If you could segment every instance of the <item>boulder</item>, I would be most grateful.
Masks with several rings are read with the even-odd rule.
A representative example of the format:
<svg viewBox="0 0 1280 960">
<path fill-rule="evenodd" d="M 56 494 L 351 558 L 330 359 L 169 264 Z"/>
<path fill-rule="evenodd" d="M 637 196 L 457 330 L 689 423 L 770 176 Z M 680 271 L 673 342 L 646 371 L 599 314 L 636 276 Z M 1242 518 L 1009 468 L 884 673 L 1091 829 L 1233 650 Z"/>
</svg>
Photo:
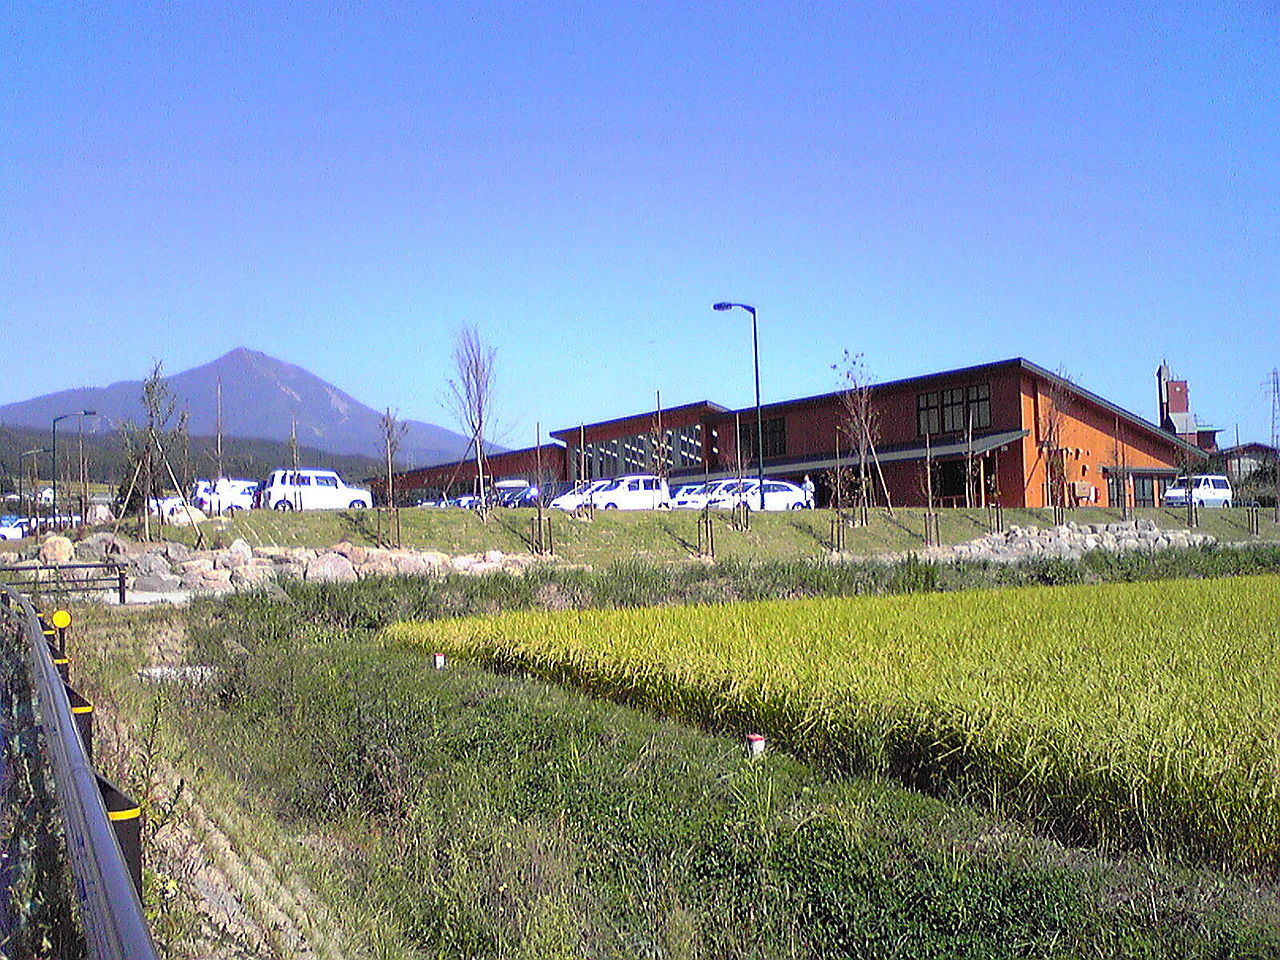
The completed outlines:
<svg viewBox="0 0 1280 960">
<path fill-rule="evenodd" d="M 331 548 L 331 552 L 338 554 L 347 558 L 354 564 L 358 565 L 365 561 L 370 551 L 366 548 L 352 544 L 351 542 L 344 540 L 336 544 Z"/>
<path fill-rule="evenodd" d="M 174 526 L 189 526 L 204 521 L 207 517 L 204 512 L 193 506 L 179 504 L 172 508 L 165 519 L 170 524 Z"/>
<path fill-rule="evenodd" d="M 115 518 L 111 510 L 106 504 L 89 504 L 85 514 L 85 522 L 89 525 L 98 525 L 112 522 Z"/>
<path fill-rule="evenodd" d="M 215 567 L 233 570 L 245 565 L 253 559 L 253 550 L 243 538 L 237 538 L 230 546 L 223 550 L 217 551 L 215 558 Z"/>
<path fill-rule="evenodd" d="M 236 569 L 230 573 L 230 583 L 239 587 L 253 587 L 272 582 L 275 577 L 275 571 L 271 565 L 249 564 Z"/>
<path fill-rule="evenodd" d="M 304 577 L 305 581 L 326 582 L 351 582 L 357 579 L 355 568 L 349 559 L 339 554 L 330 552 L 321 554 L 305 564 Z"/>
<path fill-rule="evenodd" d="M 135 579 L 131 587 L 132 591 L 149 593 L 156 592 L 174 592 L 182 587 L 182 583 L 179 577 L 170 574 L 168 575 L 150 575 L 140 576 Z"/>
<path fill-rule="evenodd" d="M 169 561 L 160 553 L 146 552 L 131 558 L 130 564 L 139 575 L 146 576 L 166 576 L 172 573 Z"/>
<path fill-rule="evenodd" d="M 65 564 L 71 562 L 75 556 L 74 546 L 69 538 L 59 535 L 49 535 L 39 548 L 39 560 L 45 564 Z"/>
</svg>

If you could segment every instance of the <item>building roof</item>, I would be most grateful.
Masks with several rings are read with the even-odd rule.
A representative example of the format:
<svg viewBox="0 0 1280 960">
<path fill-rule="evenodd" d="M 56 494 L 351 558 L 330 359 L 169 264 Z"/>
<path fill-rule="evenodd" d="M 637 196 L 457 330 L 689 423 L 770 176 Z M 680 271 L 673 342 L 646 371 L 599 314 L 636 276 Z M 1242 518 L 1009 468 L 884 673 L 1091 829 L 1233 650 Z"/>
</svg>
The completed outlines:
<svg viewBox="0 0 1280 960">
<path fill-rule="evenodd" d="M 618 425 L 629 421 L 653 417 L 658 411 L 656 409 L 636 413 L 603 421 L 583 424 L 551 431 L 549 436 L 571 444 L 577 437 L 579 432 Z M 666 415 L 700 411 L 704 413 L 728 413 L 728 408 L 708 400 L 703 400 L 681 405 L 661 408 L 661 414 Z"/>
</svg>

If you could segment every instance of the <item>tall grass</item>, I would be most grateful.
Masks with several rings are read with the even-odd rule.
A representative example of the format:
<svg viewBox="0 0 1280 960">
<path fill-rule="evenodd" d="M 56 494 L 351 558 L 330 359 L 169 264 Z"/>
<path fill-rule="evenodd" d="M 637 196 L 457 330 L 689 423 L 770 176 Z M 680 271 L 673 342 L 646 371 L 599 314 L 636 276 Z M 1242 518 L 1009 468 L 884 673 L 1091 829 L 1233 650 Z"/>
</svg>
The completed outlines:
<svg viewBox="0 0 1280 960">
<path fill-rule="evenodd" d="M 681 718 L 764 732 L 808 755 L 862 770 L 888 772 L 939 791 L 972 797 L 1040 821 L 1065 837 L 1182 852 L 1239 866 L 1276 870 L 1280 858 L 1280 576 L 977 592 L 897 598 L 826 599 L 725 606 L 506 614 L 487 618 L 396 625 L 386 637 L 580 684 L 600 695 L 638 702 Z"/>
</svg>

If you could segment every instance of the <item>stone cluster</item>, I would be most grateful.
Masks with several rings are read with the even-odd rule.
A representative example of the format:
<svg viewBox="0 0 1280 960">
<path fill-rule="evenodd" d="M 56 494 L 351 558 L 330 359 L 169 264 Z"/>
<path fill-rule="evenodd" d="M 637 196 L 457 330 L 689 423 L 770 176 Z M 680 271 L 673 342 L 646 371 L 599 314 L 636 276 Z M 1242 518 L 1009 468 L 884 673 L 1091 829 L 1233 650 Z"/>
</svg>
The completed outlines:
<svg viewBox="0 0 1280 960">
<path fill-rule="evenodd" d="M 163 593 L 186 591 L 217 593 L 253 587 L 283 576 L 308 581 L 353 581 L 362 577 L 381 575 L 436 575 L 452 572 L 476 574 L 498 571 L 521 573 L 536 559 L 531 555 L 504 553 L 496 550 L 477 555 L 450 556 L 441 552 L 363 547 L 343 541 L 327 549 L 271 546 L 253 547 L 239 537 L 225 548 L 197 550 L 177 542 L 139 543 L 107 533 L 96 533 L 77 543 L 59 535 L 45 538 L 34 555 L 17 565 L 116 562 L 125 568 L 127 589 L 134 592 Z"/>
<path fill-rule="evenodd" d="M 932 547 L 916 552 L 920 558 L 940 561 L 966 560 L 1008 563 L 1037 558 L 1079 559 L 1086 552 L 1102 550 L 1118 553 L 1207 546 L 1215 542 L 1214 537 L 1185 530 L 1162 530 L 1150 519 L 1106 523 L 1068 523 L 1043 529 L 1035 526 L 1012 526 L 1002 532 L 995 532 L 959 545 Z"/>
</svg>

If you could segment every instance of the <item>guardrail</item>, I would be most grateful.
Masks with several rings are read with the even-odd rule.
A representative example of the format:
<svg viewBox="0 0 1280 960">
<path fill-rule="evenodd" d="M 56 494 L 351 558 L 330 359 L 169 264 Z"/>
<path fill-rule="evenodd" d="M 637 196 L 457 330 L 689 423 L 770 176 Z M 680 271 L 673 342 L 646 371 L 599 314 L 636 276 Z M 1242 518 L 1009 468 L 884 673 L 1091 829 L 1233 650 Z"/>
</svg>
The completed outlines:
<svg viewBox="0 0 1280 960">
<path fill-rule="evenodd" d="M 116 563 L 103 562 L 99 563 L 79 563 L 0 566 L 0 574 L 6 575 L 12 586 L 35 595 L 72 593 L 87 590 L 115 590 L 119 604 L 126 604 L 126 574 L 124 566 Z"/>
<path fill-rule="evenodd" d="M 140 899 L 141 878 L 140 817 L 138 806 L 92 768 L 92 706 L 66 684 L 68 661 L 65 648 L 65 625 L 51 626 L 24 595 L 0 583 L 0 607 L 10 627 L 20 635 L 60 817 L 86 951 L 91 960 L 155 960 L 157 954 L 146 925 Z"/>
</svg>

